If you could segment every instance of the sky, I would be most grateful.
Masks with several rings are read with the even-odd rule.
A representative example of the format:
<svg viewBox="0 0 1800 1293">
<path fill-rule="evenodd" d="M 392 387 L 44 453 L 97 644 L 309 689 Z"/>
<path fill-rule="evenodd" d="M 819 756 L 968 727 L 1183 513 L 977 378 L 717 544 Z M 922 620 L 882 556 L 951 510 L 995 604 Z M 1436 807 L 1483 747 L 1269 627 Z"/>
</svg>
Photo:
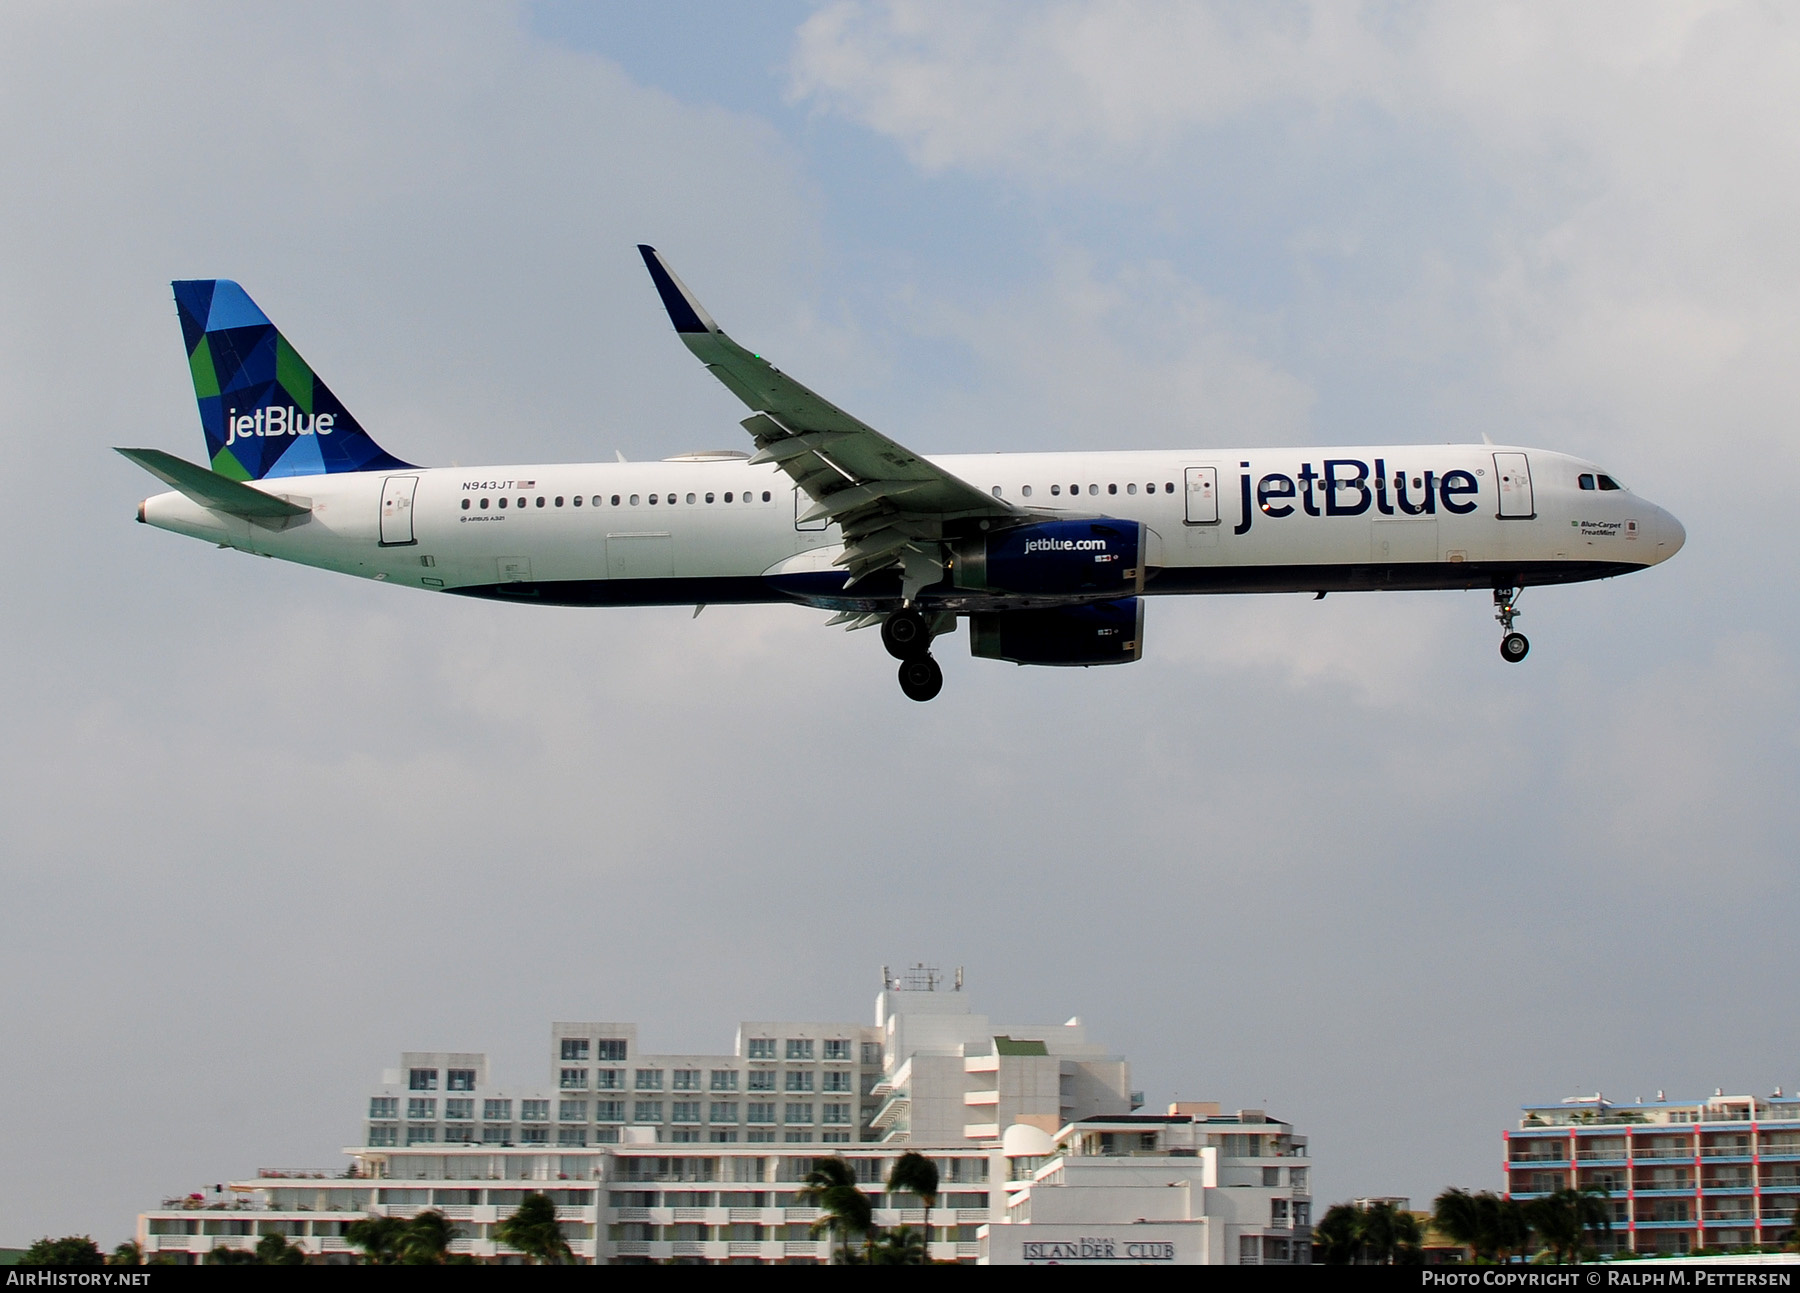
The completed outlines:
<svg viewBox="0 0 1800 1293">
<path fill-rule="evenodd" d="M 48 4 L 0 9 L 0 469 L 7 483 L 0 639 L 0 1246 L 73 1231 L 116 1244 L 160 1198 L 276 1165 L 331 1165 L 359 1133 L 366 1094 L 403 1049 L 487 1050 L 503 1082 L 539 1083 L 552 1019 L 634 1019 L 657 1050 L 728 1050 L 740 1018 L 869 1018 L 882 964 L 964 966 L 975 1007 L 1010 1022 L 1082 1017 L 1149 1097 L 1264 1107 L 1310 1137 L 1318 1200 L 1500 1187 L 1501 1134 L 1528 1101 L 1800 1086 L 1794 1019 L 1800 631 L 1786 483 L 1800 466 L 1800 14 L 1759 3 L 992 3 Z M 387 449 L 426 464 L 579 461 L 743 446 L 737 407 L 673 338 L 633 247 L 654 242 L 732 335 L 919 452 L 1498 440 L 1587 455 L 1685 522 L 1688 546 L 1668 565 L 1621 580 L 1525 593 L 1526 663 L 1503 664 L 1486 595 L 1449 593 L 1157 600 L 1140 664 L 1104 670 L 1023 670 L 941 649 L 946 692 L 928 707 L 903 700 L 878 642 L 792 606 L 579 611 L 439 599 L 225 552 L 132 523 L 151 482 L 110 446 L 202 451 L 168 281 L 236 277 Z"/>
</svg>

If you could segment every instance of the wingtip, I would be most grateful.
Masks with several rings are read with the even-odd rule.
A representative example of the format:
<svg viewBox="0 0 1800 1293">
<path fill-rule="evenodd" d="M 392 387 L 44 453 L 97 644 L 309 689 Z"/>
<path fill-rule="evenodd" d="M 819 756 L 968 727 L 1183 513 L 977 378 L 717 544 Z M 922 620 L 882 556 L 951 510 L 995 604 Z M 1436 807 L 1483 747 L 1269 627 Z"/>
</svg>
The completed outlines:
<svg viewBox="0 0 1800 1293">
<path fill-rule="evenodd" d="M 716 326 L 664 262 L 657 251 L 649 244 L 639 244 L 638 249 L 674 327 L 678 333 L 692 334 L 716 331 Z"/>
</svg>

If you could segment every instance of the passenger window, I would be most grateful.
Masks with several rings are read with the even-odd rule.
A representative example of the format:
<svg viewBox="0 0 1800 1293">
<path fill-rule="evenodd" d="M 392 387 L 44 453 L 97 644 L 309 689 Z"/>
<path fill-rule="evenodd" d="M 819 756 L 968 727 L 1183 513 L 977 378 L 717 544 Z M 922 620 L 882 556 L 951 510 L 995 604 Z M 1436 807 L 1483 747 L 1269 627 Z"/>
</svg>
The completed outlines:
<svg viewBox="0 0 1800 1293">
<path fill-rule="evenodd" d="M 707 504 L 711 504 L 715 502 L 715 497 L 713 493 L 709 492 L 705 496 L 705 501 Z"/>
<path fill-rule="evenodd" d="M 563 506 L 565 499 L 561 496 L 556 496 L 554 500 L 554 505 L 559 508 Z"/>
<path fill-rule="evenodd" d="M 461 506 L 462 510 L 469 510 L 471 507 L 471 501 L 468 497 L 464 497 L 461 502 Z"/>
<path fill-rule="evenodd" d="M 1050 488 L 1052 496 L 1060 496 L 1061 492 L 1061 488 L 1060 484 L 1053 484 Z"/>
<path fill-rule="evenodd" d="M 1586 491 L 1591 491 L 1596 488 L 1594 474 L 1584 473 L 1578 476 L 1578 483 L 1579 489 Z"/>
<path fill-rule="evenodd" d="M 1091 496 L 1097 496 L 1099 492 L 1099 488 L 1097 484 L 1090 484 L 1088 491 Z"/>
<path fill-rule="evenodd" d="M 723 495 L 723 502 L 730 504 L 733 500 L 733 492 L 725 492 Z"/>
<path fill-rule="evenodd" d="M 638 494 L 632 494 L 629 499 L 630 505 L 635 506 L 639 504 L 640 498 Z"/>
<path fill-rule="evenodd" d="M 1136 495 L 1138 491 L 1137 483 L 1128 483 L 1126 489 L 1127 495 Z"/>
<path fill-rule="evenodd" d="M 1031 485 L 1024 485 L 1021 490 L 1022 496 L 1028 498 L 1032 496 L 1033 491 Z"/>
<path fill-rule="evenodd" d="M 479 506 L 481 510 L 487 510 L 489 507 L 489 499 L 486 497 L 482 497 L 479 501 Z"/>
<path fill-rule="evenodd" d="M 546 506 L 546 499 L 543 495 L 536 498 L 536 506 L 541 509 Z"/>
<path fill-rule="evenodd" d="M 685 500 L 687 504 L 692 505 L 696 503 L 696 495 L 693 493 L 688 493 Z"/>
<path fill-rule="evenodd" d="M 1080 488 L 1078 484 L 1072 484 L 1069 491 L 1072 497 L 1080 494 Z"/>
<path fill-rule="evenodd" d="M 996 485 L 991 488 L 991 492 L 994 497 L 999 498 L 1002 496 L 1002 490 L 1000 486 Z"/>
<path fill-rule="evenodd" d="M 572 500 L 573 506 L 578 507 L 583 506 L 584 500 L 582 496 L 574 496 Z"/>
<path fill-rule="evenodd" d="M 1166 482 L 1164 488 L 1164 492 L 1171 494 L 1173 494 L 1175 490 L 1175 485 L 1171 482 Z"/>
<path fill-rule="evenodd" d="M 1145 487 L 1145 492 L 1148 494 L 1152 494 L 1156 493 L 1156 487 L 1154 483 L 1147 483 Z"/>
<path fill-rule="evenodd" d="M 524 497 L 520 497 L 517 501 L 517 505 L 519 508 L 523 508 L 527 506 L 527 499 Z"/>
<path fill-rule="evenodd" d="M 1598 486 L 1601 491 L 1606 491 L 1619 490 L 1622 488 L 1612 477 L 1603 474 L 1597 476 Z"/>
<path fill-rule="evenodd" d="M 1116 483 L 1108 485 L 1108 491 L 1109 495 L 1118 495 L 1118 487 Z"/>
<path fill-rule="evenodd" d="M 615 507 L 620 505 L 620 495 L 613 495 L 610 500 L 610 504 Z M 600 496 L 595 496 L 594 503 L 597 507 L 600 502 Z M 631 502 L 635 504 L 637 500 L 633 495 Z"/>
<path fill-rule="evenodd" d="M 507 497 L 500 497 L 498 500 L 498 506 L 502 509 L 507 508 L 509 501 Z"/>
<path fill-rule="evenodd" d="M 762 501 L 766 503 L 771 501 L 771 495 L 769 491 L 762 491 Z"/>
<path fill-rule="evenodd" d="M 1422 488 L 1422 479 L 1419 477 L 1414 477 L 1412 483 L 1415 490 Z"/>
</svg>

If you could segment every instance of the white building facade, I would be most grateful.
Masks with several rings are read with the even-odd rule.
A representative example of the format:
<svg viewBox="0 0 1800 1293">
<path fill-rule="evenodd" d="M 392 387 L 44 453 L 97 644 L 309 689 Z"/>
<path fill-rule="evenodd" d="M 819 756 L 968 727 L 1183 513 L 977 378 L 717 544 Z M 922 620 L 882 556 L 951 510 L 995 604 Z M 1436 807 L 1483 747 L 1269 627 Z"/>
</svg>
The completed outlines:
<svg viewBox="0 0 1800 1293">
<path fill-rule="evenodd" d="M 406 1052 L 369 1098 L 360 1144 L 347 1148 L 347 1169 L 267 1169 L 216 1191 L 171 1199 L 140 1217 L 138 1238 L 146 1253 L 196 1261 L 218 1248 L 250 1249 L 263 1235 L 279 1234 L 312 1255 L 349 1261 L 346 1227 L 367 1215 L 403 1218 L 436 1208 L 459 1228 L 451 1251 L 487 1261 L 520 1260 L 493 1232 L 530 1191 L 548 1194 L 574 1254 L 582 1261 L 810 1262 L 828 1259 L 827 1245 L 811 1233 L 818 1214 L 798 1201 L 802 1182 L 818 1157 L 842 1156 L 871 1195 L 878 1227 L 923 1226 L 927 1220 L 919 1198 L 884 1191 L 894 1160 L 909 1148 L 929 1155 L 940 1169 L 940 1197 L 929 1218 L 932 1258 L 973 1263 L 981 1255 L 981 1227 L 1007 1228 L 1015 1195 L 1044 1190 L 1032 1176 L 1057 1142 L 1097 1119 L 1129 1119 L 1136 1105 L 1125 1060 L 1090 1042 L 1078 1019 L 1059 1025 L 997 1025 L 973 1010 L 965 993 L 920 967 L 902 979 L 884 973 L 874 1024 L 745 1021 L 730 1053 L 645 1053 L 633 1023 L 560 1022 L 551 1027 L 548 1086 L 524 1089 L 497 1083 L 481 1052 Z M 1009 1156 L 1005 1137 L 1029 1133 L 1042 1154 Z M 1157 1133 L 1177 1154 L 1196 1141 L 1190 1130 Z M 1185 1166 L 1207 1165 L 1216 1183 L 1220 1163 L 1195 1156 Z"/>
</svg>

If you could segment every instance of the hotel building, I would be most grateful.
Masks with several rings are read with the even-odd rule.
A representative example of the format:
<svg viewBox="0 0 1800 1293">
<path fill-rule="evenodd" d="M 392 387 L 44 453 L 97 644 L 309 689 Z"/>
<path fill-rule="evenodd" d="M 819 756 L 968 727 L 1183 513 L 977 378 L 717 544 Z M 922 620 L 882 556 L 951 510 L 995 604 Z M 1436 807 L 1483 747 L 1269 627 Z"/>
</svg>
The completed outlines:
<svg viewBox="0 0 1800 1293">
<path fill-rule="evenodd" d="M 1255 1111 L 1221 1119 L 1215 1107 L 1182 1106 L 1166 1118 L 1138 1119 L 1126 1061 L 1090 1041 L 1078 1018 L 1054 1025 L 994 1024 L 934 971 L 919 967 L 898 978 L 884 971 L 873 1024 L 745 1021 L 727 1054 L 644 1052 L 634 1023 L 560 1023 L 551 1026 L 547 1087 L 521 1089 L 497 1082 L 483 1053 L 407 1052 L 372 1093 L 346 1170 L 268 1168 L 213 1192 L 173 1198 L 140 1218 L 138 1238 L 147 1254 L 197 1261 L 216 1248 L 249 1249 L 264 1235 L 280 1234 L 312 1255 L 349 1261 L 346 1227 L 367 1215 L 405 1218 L 431 1207 L 459 1228 L 451 1250 L 484 1261 L 520 1260 L 493 1232 L 529 1191 L 547 1193 L 578 1261 L 811 1262 L 828 1259 L 827 1243 L 811 1234 L 818 1213 L 798 1200 L 803 1180 L 819 1156 L 842 1156 L 871 1196 L 877 1226 L 926 1225 L 921 1200 L 884 1190 L 894 1159 L 913 1148 L 938 1165 L 942 1192 L 929 1217 L 932 1258 L 968 1262 L 1020 1260 L 1023 1250 L 983 1239 L 983 1231 L 1028 1224 L 1048 1242 L 1062 1222 L 1108 1224 L 1142 1238 L 1154 1213 L 1115 1189 L 1110 1212 L 1093 1186 L 1161 1172 L 1168 1201 L 1180 1194 L 1181 1256 L 1160 1238 L 1144 1249 L 1157 1261 L 1298 1260 L 1309 1220 L 1303 1140 Z"/>
<path fill-rule="evenodd" d="M 1524 1107 L 1519 1128 L 1504 1133 L 1507 1192 L 1514 1199 L 1534 1199 L 1566 1186 L 1606 1190 L 1614 1228 L 1601 1245 L 1612 1251 L 1675 1253 L 1785 1244 L 1792 1236 L 1796 1208 L 1800 1206 L 1800 1098 L 1777 1093 L 1769 1097 L 1715 1095 L 1700 1101 L 1656 1101 L 1615 1104 L 1598 1095 Z"/>
</svg>

